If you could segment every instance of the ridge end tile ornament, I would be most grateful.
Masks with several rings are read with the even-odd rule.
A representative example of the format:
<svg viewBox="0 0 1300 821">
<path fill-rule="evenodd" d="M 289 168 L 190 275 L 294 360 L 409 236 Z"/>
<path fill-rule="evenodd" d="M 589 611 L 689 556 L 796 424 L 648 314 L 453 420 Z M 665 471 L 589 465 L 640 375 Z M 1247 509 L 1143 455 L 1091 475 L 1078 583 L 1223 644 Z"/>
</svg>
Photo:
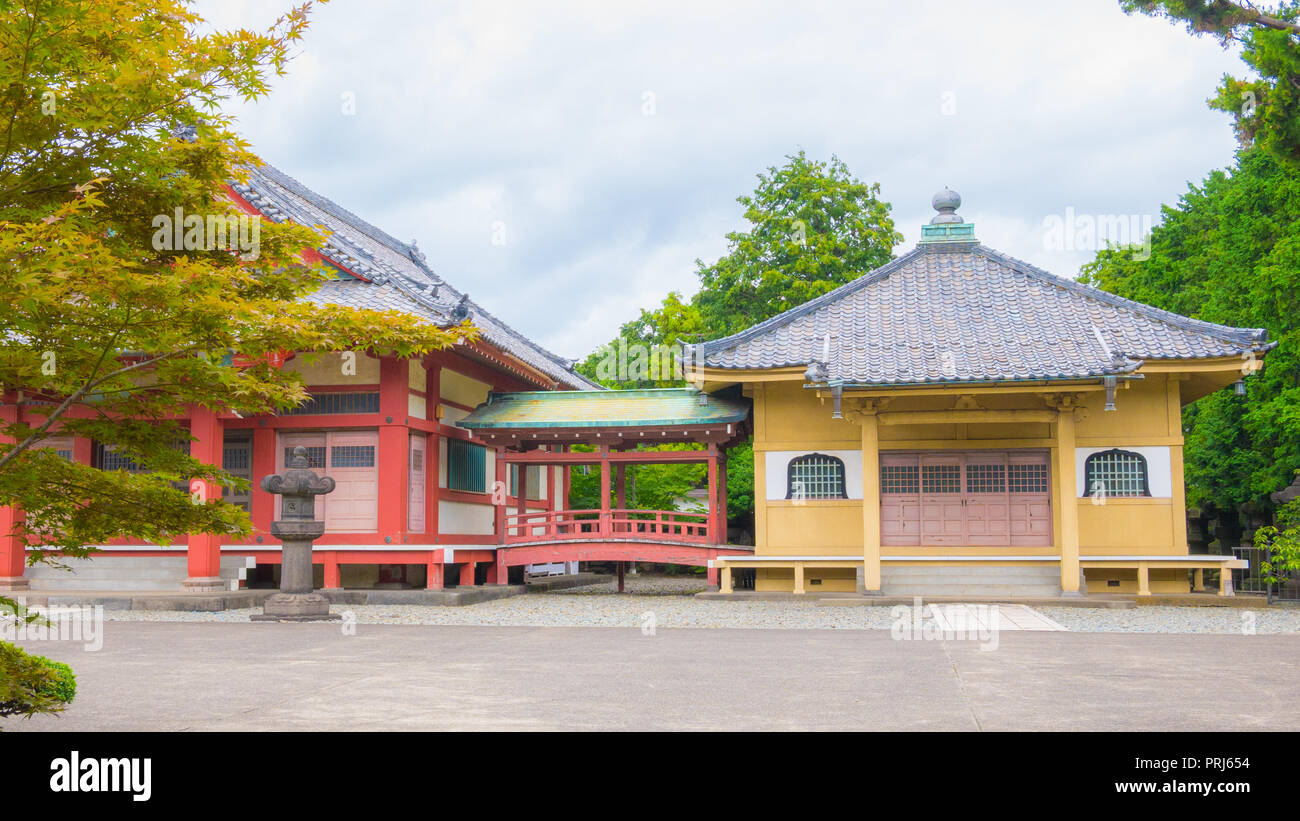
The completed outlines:
<svg viewBox="0 0 1300 821">
<path fill-rule="evenodd" d="M 260 485 L 266 492 L 281 496 L 281 519 L 272 522 L 271 533 L 282 542 L 280 590 L 265 601 L 262 614 L 250 617 L 255 621 L 310 621 L 339 620 L 341 616 L 329 613 L 329 599 L 313 589 L 312 548 L 314 540 L 324 534 L 324 522 L 315 520 L 315 497 L 335 490 L 335 479 L 312 472 L 305 446 L 294 447 L 289 463 L 282 473 L 263 476 Z"/>
</svg>

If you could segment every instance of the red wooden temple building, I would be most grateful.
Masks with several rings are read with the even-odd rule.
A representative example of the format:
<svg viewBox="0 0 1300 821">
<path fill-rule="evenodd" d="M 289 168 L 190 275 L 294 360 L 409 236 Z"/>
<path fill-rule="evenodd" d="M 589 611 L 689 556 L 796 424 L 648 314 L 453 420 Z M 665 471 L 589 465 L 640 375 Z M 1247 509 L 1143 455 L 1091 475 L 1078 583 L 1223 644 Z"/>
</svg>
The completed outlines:
<svg viewBox="0 0 1300 821">
<path fill-rule="evenodd" d="M 238 206 L 265 219 L 323 226 L 332 233 L 318 254 L 336 276 L 311 297 L 318 303 L 409 312 L 444 327 L 468 319 L 482 333 L 478 341 L 417 359 L 375 358 L 362 353 L 291 355 L 283 366 L 302 375 L 311 400 L 278 415 L 237 419 L 196 407 L 189 420 L 191 455 L 253 481 L 251 493 L 230 499 L 249 510 L 256 535 L 234 543 L 213 535 L 192 534 L 165 545 L 122 542 L 97 546 L 103 551 L 90 560 L 69 560 L 73 574 L 41 566 L 25 567 L 26 546 L 3 526 L 19 513 L 0 507 L 0 590 L 224 590 L 271 581 L 281 556 L 269 525 L 277 517 L 276 498 L 256 487 L 261 476 L 280 471 L 293 447 L 306 446 L 314 468 L 336 479 L 337 489 L 315 505 L 326 531 L 316 544 L 317 584 L 325 588 L 502 584 L 521 579 L 523 566 L 554 562 L 637 560 L 705 565 L 725 552 L 725 466 L 722 449 L 745 430 L 748 406 L 687 390 L 663 391 L 634 403 L 601 399 L 606 393 L 573 370 L 573 362 L 557 357 L 509 327 L 434 272 L 414 243 L 403 243 L 267 165 L 228 192 Z M 627 510 L 623 490 L 624 465 L 648 460 L 708 462 L 711 506 L 706 514 Z M 568 510 L 569 468 L 576 464 L 600 465 L 606 503 L 600 510 Z M 44 443 L 69 458 L 105 469 L 139 469 L 108 447 L 86 439 L 54 436 Z M 644 442 L 697 442 L 703 450 L 647 453 L 633 450 Z M 0 406 L 7 419 L 22 418 L 23 404 L 11 393 Z"/>
</svg>

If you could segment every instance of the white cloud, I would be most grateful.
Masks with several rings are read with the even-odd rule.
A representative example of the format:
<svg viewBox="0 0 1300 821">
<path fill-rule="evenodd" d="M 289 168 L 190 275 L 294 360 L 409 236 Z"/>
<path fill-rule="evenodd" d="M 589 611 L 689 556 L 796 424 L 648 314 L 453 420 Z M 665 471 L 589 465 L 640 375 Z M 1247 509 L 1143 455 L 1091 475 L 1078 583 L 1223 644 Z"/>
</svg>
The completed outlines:
<svg viewBox="0 0 1300 821">
<path fill-rule="evenodd" d="M 1124 15 L 1113 0 L 1058 4 L 1022 0 L 997 4 L 910 3 L 492 2 L 339 2 L 317 9 L 298 58 L 264 102 L 232 105 L 244 133 L 268 161 L 398 237 L 416 238 L 437 270 L 505 320 L 565 356 L 582 356 L 670 290 L 694 291 L 694 259 L 712 260 L 725 251 L 724 233 L 744 226 L 734 197 L 752 190 L 756 174 L 801 147 L 820 159 L 835 153 L 863 180 L 879 181 L 909 246 L 917 240 L 933 192 L 946 184 L 961 192 L 981 241 L 1070 277 L 1089 254 L 1046 250 L 1040 226 L 1049 213 L 1155 214 L 1211 169 L 1231 162 L 1233 142 L 1227 117 L 1204 106 L 1223 73 L 1243 70 L 1237 57 L 1164 21 Z M 267 25 L 276 15 L 271 3 L 214 2 L 198 6 L 219 27 Z M 357 116 L 341 114 L 340 94 L 356 93 Z M 495 220 L 506 223 L 507 245 L 490 244 Z"/>
</svg>

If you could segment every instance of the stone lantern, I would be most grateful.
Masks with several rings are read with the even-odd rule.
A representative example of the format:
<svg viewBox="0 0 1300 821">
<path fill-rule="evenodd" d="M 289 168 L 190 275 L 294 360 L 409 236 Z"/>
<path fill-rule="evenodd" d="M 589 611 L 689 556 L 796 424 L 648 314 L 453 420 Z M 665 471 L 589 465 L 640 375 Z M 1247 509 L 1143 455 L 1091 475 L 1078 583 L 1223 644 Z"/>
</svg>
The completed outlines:
<svg viewBox="0 0 1300 821">
<path fill-rule="evenodd" d="M 271 533 L 282 541 L 282 554 L 280 590 L 267 599 L 263 607 L 263 614 L 251 616 L 256 621 L 297 621 L 338 620 L 340 616 L 329 613 L 329 599 L 313 590 L 312 553 L 313 540 L 324 533 L 324 523 L 316 520 L 314 497 L 332 492 L 335 488 L 334 478 L 320 476 L 311 470 L 306 448 L 300 446 L 295 448 L 284 472 L 263 477 L 260 484 L 263 490 L 282 497 L 280 519 L 271 524 Z"/>
</svg>

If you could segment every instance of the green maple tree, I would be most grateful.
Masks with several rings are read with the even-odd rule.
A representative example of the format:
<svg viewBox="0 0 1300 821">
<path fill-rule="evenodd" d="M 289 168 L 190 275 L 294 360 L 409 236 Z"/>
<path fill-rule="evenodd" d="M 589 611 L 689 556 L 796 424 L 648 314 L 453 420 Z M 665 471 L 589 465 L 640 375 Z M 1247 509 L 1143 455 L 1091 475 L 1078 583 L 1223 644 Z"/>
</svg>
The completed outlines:
<svg viewBox="0 0 1300 821">
<path fill-rule="evenodd" d="M 246 483 L 186 454 L 184 420 L 195 406 L 248 416 L 284 410 L 307 398 L 301 380 L 270 362 L 280 352 L 363 350 L 375 355 L 418 356 L 475 335 L 470 327 L 436 328 L 407 314 L 316 306 L 303 299 L 328 276 L 320 267 L 303 263 L 303 252 L 325 241 L 317 228 L 261 220 L 253 254 L 211 241 L 197 249 L 158 248 L 156 219 L 180 213 L 223 220 L 242 216 L 227 197 L 227 185 L 259 162 L 220 106 L 231 95 L 251 100 L 267 93 L 269 76 L 286 72 L 291 49 L 306 30 L 311 3 L 291 8 L 269 30 L 203 33 L 204 22 L 186 3 L 169 0 L 28 0 L 0 5 L 0 386 L 0 504 L 28 512 L 14 534 L 69 556 L 85 556 L 90 545 L 121 537 L 161 542 L 184 533 L 248 534 L 248 514 L 221 500 L 220 487 L 246 488 Z M 62 458 L 42 444 L 54 433 L 91 438 L 141 466 L 138 472 L 100 470 Z M 196 479 L 217 490 L 195 504 L 187 486 Z"/>
</svg>

